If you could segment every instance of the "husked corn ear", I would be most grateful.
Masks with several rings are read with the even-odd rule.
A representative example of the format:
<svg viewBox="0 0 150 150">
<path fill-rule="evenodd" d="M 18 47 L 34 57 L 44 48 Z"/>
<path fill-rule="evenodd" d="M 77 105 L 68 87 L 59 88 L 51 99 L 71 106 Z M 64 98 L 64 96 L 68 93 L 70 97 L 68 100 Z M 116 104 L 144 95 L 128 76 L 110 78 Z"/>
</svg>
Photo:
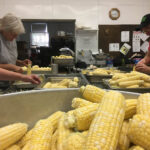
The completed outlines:
<svg viewBox="0 0 150 150">
<path fill-rule="evenodd" d="M 149 143 L 150 139 L 150 118 L 147 116 L 142 115 L 138 114 L 140 115 L 134 115 L 133 119 L 130 120 L 129 125 L 128 136 L 131 142 L 142 147 L 147 150 L 150 150 L 150 141 Z"/>
<path fill-rule="evenodd" d="M 50 88 L 52 84 L 51 82 L 47 82 L 43 87 L 44 88 Z"/>
<path fill-rule="evenodd" d="M 32 136 L 31 139 L 31 144 L 30 149 L 33 150 L 49 150 L 51 145 L 51 140 L 54 129 L 53 131 L 53 127 L 50 121 L 46 120 L 41 120 L 37 122 L 33 130 Z"/>
<path fill-rule="evenodd" d="M 127 136 L 128 131 L 129 127 L 129 122 L 128 121 L 124 121 L 122 127 L 119 139 L 118 144 L 118 146 L 119 150 L 128 150 L 130 143 L 130 142 Z"/>
<path fill-rule="evenodd" d="M 125 101 L 124 96 L 120 93 L 116 91 L 109 91 L 111 92 L 107 92 L 102 99 L 101 104 L 100 104 L 95 116 L 90 127 L 84 149 L 82 150 L 116 150 L 118 142 L 119 136 L 123 122 L 124 117 L 125 113 Z"/>
<path fill-rule="evenodd" d="M 82 86 L 80 89 L 81 94 L 82 93 L 83 98 L 84 98 L 92 102 L 99 103 L 100 103 L 102 98 L 106 92 L 107 91 L 105 91 L 102 89 L 92 85 L 87 85 L 86 87 Z"/>
<path fill-rule="evenodd" d="M 66 150 L 82 150 L 83 146 L 85 143 L 86 138 L 80 133 L 76 132 L 78 133 L 73 133 L 68 136 L 68 139 L 67 137 L 63 143 L 63 149 Z"/>
<path fill-rule="evenodd" d="M 136 76 L 132 76 L 123 78 L 116 80 L 116 81 L 118 84 L 122 82 L 126 82 L 136 80 L 140 80 L 141 76 L 139 75 L 134 75 Z"/>
<path fill-rule="evenodd" d="M 27 71 L 27 75 L 31 75 L 31 64 L 28 64 Z"/>
<path fill-rule="evenodd" d="M 78 87 L 78 83 L 74 81 L 70 81 L 68 85 L 68 88 L 77 88 Z"/>
<path fill-rule="evenodd" d="M 58 131 L 56 130 L 52 137 L 51 148 L 51 150 L 57 150 L 57 141 Z"/>
<path fill-rule="evenodd" d="M 135 114 L 136 114 L 136 113 L 137 99 L 129 99 L 125 100 L 126 104 L 125 113 L 125 119 L 129 119 L 130 118 Z"/>
<path fill-rule="evenodd" d="M 150 87 L 150 83 L 148 83 L 144 82 L 143 85 L 145 87 Z"/>
<path fill-rule="evenodd" d="M 19 146 L 17 145 L 13 145 L 8 148 L 5 150 L 21 150 Z"/>
<path fill-rule="evenodd" d="M 119 86 L 122 87 L 127 87 L 135 85 L 141 85 L 145 82 L 142 80 L 135 80 L 131 81 L 124 81 L 119 83 Z"/>
<path fill-rule="evenodd" d="M 136 84 L 136 85 L 127 86 L 127 88 L 139 88 L 139 85 Z"/>
<path fill-rule="evenodd" d="M 81 98 L 73 98 L 72 103 L 72 107 L 74 108 L 78 108 L 90 105 L 90 104 L 94 104 L 93 103 Z"/>
<path fill-rule="evenodd" d="M 59 82 L 60 87 L 61 86 L 68 86 L 68 85 L 71 80 L 72 79 L 65 79 Z"/>
<path fill-rule="evenodd" d="M 66 114 L 64 113 L 60 119 L 59 122 L 57 132 L 58 130 L 57 143 L 57 150 L 63 150 L 63 143 L 64 141 L 71 132 L 71 130 L 65 127 L 64 123 L 65 117 Z"/>
<path fill-rule="evenodd" d="M 76 109 L 75 110 L 73 114 L 74 114 L 75 119 L 76 123 L 75 124 L 75 128 L 80 131 L 84 130 L 88 130 L 95 115 L 99 105 L 97 104 L 92 104 L 90 105 Z"/>
<path fill-rule="evenodd" d="M 30 141 L 26 144 L 25 145 L 22 149 L 23 150 L 32 150 L 31 147 L 31 141 Z"/>
<path fill-rule="evenodd" d="M 79 82 L 79 78 L 78 77 L 74 77 L 73 81 L 78 83 Z"/>
<path fill-rule="evenodd" d="M 47 121 L 49 121 L 53 127 L 53 128 L 55 131 L 58 125 L 59 119 L 62 117 L 63 113 L 64 112 L 58 111 L 54 113 L 47 118 Z"/>
<path fill-rule="evenodd" d="M 143 150 L 145 149 L 139 146 L 133 146 L 128 150 Z"/>
<path fill-rule="evenodd" d="M 83 130 L 82 134 L 85 138 L 88 134 L 88 130 L 84 131 Z"/>
<path fill-rule="evenodd" d="M 31 139 L 32 134 L 33 130 L 32 128 L 31 130 L 27 132 L 17 144 L 22 148 L 23 147 L 27 144 L 27 141 L 28 143 Z"/>
<path fill-rule="evenodd" d="M 92 104 L 87 106 L 86 106 L 75 109 L 72 114 L 66 116 L 65 121 L 65 126 L 68 128 L 75 128 L 80 131 L 89 129 L 89 127 L 93 119 L 99 105 L 100 104 Z"/>
<path fill-rule="evenodd" d="M 137 105 L 137 114 L 149 115 L 148 116 L 150 115 L 150 93 L 143 93 L 145 94 L 141 94 L 138 98 Z"/>
<path fill-rule="evenodd" d="M 72 111 L 68 111 L 65 116 L 64 123 L 65 127 L 68 128 L 74 128 L 75 126 L 75 118 L 73 114 L 74 112 L 74 110 L 70 110 Z"/>
<path fill-rule="evenodd" d="M 147 81 L 145 82 L 150 82 L 150 76 L 144 73 L 143 73 L 136 71 L 132 71 L 131 74 L 138 75 L 140 75 L 142 80 Z"/>
<path fill-rule="evenodd" d="M 115 80 L 126 77 L 127 76 L 123 73 L 114 73 L 114 74 L 112 78 L 114 80 Z"/>
<path fill-rule="evenodd" d="M 17 142 L 18 140 L 22 138 L 22 137 L 27 131 L 28 125 L 24 123 L 17 123 L 13 124 L 0 128 L 0 150 L 2 150 Z"/>
</svg>

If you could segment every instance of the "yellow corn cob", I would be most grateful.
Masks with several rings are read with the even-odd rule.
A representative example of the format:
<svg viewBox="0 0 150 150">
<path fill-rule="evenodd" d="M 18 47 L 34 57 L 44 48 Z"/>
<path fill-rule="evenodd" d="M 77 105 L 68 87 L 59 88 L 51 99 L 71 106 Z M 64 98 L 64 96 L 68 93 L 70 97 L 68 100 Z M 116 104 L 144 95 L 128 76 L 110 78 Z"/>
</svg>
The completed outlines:
<svg viewBox="0 0 150 150">
<path fill-rule="evenodd" d="M 17 142 L 18 140 L 22 138 L 22 137 L 27 131 L 27 129 L 28 125 L 23 123 L 16 123 L 11 125 L 10 125 L 0 128 L 0 150 L 2 150 Z"/>
<path fill-rule="evenodd" d="M 22 149 L 23 150 L 32 150 L 31 147 L 32 143 L 31 145 L 31 141 L 30 141 L 26 144 L 25 145 Z"/>
<path fill-rule="evenodd" d="M 130 143 L 130 142 L 127 136 L 128 131 L 129 127 L 129 123 L 126 121 L 124 121 L 122 127 L 119 139 L 118 144 L 118 146 L 119 150 L 128 150 Z"/>
<path fill-rule="evenodd" d="M 70 81 L 68 85 L 68 88 L 77 88 L 78 87 L 78 83 L 74 81 Z"/>
<path fill-rule="evenodd" d="M 28 64 L 27 71 L 27 75 L 31 75 L 31 64 Z"/>
<path fill-rule="evenodd" d="M 136 85 L 127 86 L 126 88 L 139 88 L 139 85 L 136 84 Z"/>
<path fill-rule="evenodd" d="M 148 116 L 150 115 L 150 93 L 144 93 L 146 94 L 141 94 L 138 99 L 137 104 L 137 114 L 149 115 Z"/>
<path fill-rule="evenodd" d="M 140 80 L 141 76 L 139 75 L 134 75 L 136 76 L 127 77 L 116 80 L 116 81 L 119 85 L 120 82 L 126 82 L 136 80 Z"/>
<path fill-rule="evenodd" d="M 32 129 L 26 133 L 23 137 L 17 144 L 18 145 L 22 148 L 23 147 L 27 144 L 28 141 L 30 141 L 32 135 L 33 129 Z"/>
<path fill-rule="evenodd" d="M 114 80 L 110 79 L 109 82 L 110 85 L 117 85 L 117 84 L 116 80 Z"/>
<path fill-rule="evenodd" d="M 138 75 L 140 75 L 142 80 L 147 81 L 145 82 L 150 82 L 150 76 L 144 73 L 139 72 L 135 71 L 132 71 L 131 74 Z"/>
<path fill-rule="evenodd" d="M 87 137 L 88 133 L 88 130 L 81 132 L 84 137 Z"/>
<path fill-rule="evenodd" d="M 65 79 L 61 81 L 58 83 L 58 85 L 63 86 L 68 86 L 68 85 L 71 80 L 72 79 Z"/>
<path fill-rule="evenodd" d="M 148 116 L 140 115 L 134 115 L 133 119 L 130 120 L 129 125 L 128 136 L 132 143 L 135 143 L 133 144 L 138 145 L 142 147 L 147 150 L 150 150 L 150 141 L 149 143 L 150 139 L 150 118 Z"/>
<path fill-rule="evenodd" d="M 81 98 L 73 98 L 72 103 L 72 107 L 74 108 L 78 108 L 90 105 L 90 104 L 94 104 L 93 103 Z"/>
<path fill-rule="evenodd" d="M 98 104 L 90 104 L 92 105 L 85 106 L 74 110 L 73 113 L 66 117 L 68 119 L 65 119 L 65 126 L 68 128 L 75 128 L 80 131 L 89 129 L 89 127 L 96 112 L 98 107 Z"/>
<path fill-rule="evenodd" d="M 126 74 L 124 73 L 115 73 L 112 78 L 114 80 L 115 80 L 126 77 Z"/>
<path fill-rule="evenodd" d="M 5 150 L 21 150 L 19 146 L 17 145 L 13 145 L 8 148 Z"/>
<path fill-rule="evenodd" d="M 102 89 L 95 86 L 89 85 L 85 86 L 87 87 L 82 86 L 80 89 L 80 91 L 82 94 L 83 98 L 84 98 L 92 102 L 98 103 L 101 102 L 102 97 L 103 97 L 106 92 L 107 91 L 105 91 Z"/>
<path fill-rule="evenodd" d="M 143 85 L 145 87 L 150 87 L 150 83 L 144 82 Z"/>
<path fill-rule="evenodd" d="M 63 143 L 64 141 L 70 133 L 71 131 L 71 130 L 66 128 L 64 124 L 65 116 L 66 115 L 64 112 L 64 116 L 63 114 L 61 118 L 60 118 L 57 131 L 58 131 L 57 144 L 57 150 L 63 150 Z"/>
<path fill-rule="evenodd" d="M 59 119 L 61 118 L 64 113 L 60 111 L 58 111 L 54 113 L 49 117 L 47 119 L 51 124 L 52 125 L 54 130 L 56 130 L 56 129 L 58 125 Z"/>
<path fill-rule="evenodd" d="M 51 148 L 51 150 L 57 150 L 57 144 L 56 146 L 57 142 L 58 131 L 56 130 L 52 137 Z"/>
<path fill-rule="evenodd" d="M 33 130 L 32 136 L 31 139 L 31 144 L 30 149 L 33 150 L 50 150 L 51 142 L 52 135 L 54 130 L 53 131 L 53 127 L 50 121 L 46 120 L 42 120 L 38 121 Z"/>
<path fill-rule="evenodd" d="M 92 103 L 92 104 L 82 107 L 78 108 L 74 110 L 73 110 L 71 114 L 67 114 L 67 116 L 65 120 L 65 124 L 67 128 L 75 128 L 79 130 L 79 131 L 81 130 L 85 130 L 89 129 L 89 127 L 98 108 L 99 104 L 95 103 Z M 128 99 L 125 101 L 126 105 L 125 112 L 125 117 L 123 118 L 127 119 L 131 118 L 136 112 L 137 100 L 138 99 Z"/>
<path fill-rule="evenodd" d="M 69 135 L 67 139 L 65 139 L 65 141 L 63 143 L 63 149 L 66 150 L 82 150 L 83 146 L 85 143 L 86 138 L 80 133 L 76 132 L 77 133 L 73 133 Z"/>
<path fill-rule="evenodd" d="M 107 150 L 116 150 L 117 145 L 119 137 L 119 135 L 123 121 L 125 113 L 125 101 L 124 96 L 120 93 L 116 91 L 110 91 L 105 94 L 94 118 L 91 125 L 88 133 L 87 140 L 85 146 L 83 150 Z"/>
<path fill-rule="evenodd" d="M 125 119 L 129 119 L 130 118 L 135 114 L 136 114 L 136 113 L 137 99 L 127 99 L 125 100 L 126 104 L 125 115 Z"/>
<path fill-rule="evenodd" d="M 53 133 L 56 129 L 58 125 L 59 120 L 63 114 L 63 112 L 59 111 L 54 113 L 51 116 L 44 120 L 39 121 L 34 128 L 32 135 L 31 140 L 32 145 L 30 146 L 32 150 L 36 150 L 38 148 L 42 148 L 39 150 L 50 150 L 51 146 L 51 142 Z"/>
<path fill-rule="evenodd" d="M 133 147 L 129 148 L 129 150 L 143 150 L 145 149 L 139 146 L 131 146 Z"/>
<path fill-rule="evenodd" d="M 74 110 L 73 110 L 71 114 L 67 114 L 67 116 L 65 120 L 65 124 L 67 128 L 75 128 L 80 131 L 81 130 L 85 130 L 89 129 L 91 122 L 92 121 L 95 114 L 98 108 L 99 104 L 95 103 L 92 103 L 92 104 L 82 107 L 78 108 Z M 125 119 L 129 119 L 130 118 L 136 113 L 137 99 L 128 99 L 124 102 L 126 103 L 125 114 Z"/>
<path fill-rule="evenodd" d="M 44 88 L 50 88 L 52 83 L 51 82 L 47 82 L 43 87 Z"/>
<path fill-rule="evenodd" d="M 78 83 L 79 82 L 79 78 L 78 77 L 74 77 L 73 81 Z"/>
<path fill-rule="evenodd" d="M 142 80 L 135 80 L 131 81 L 124 81 L 119 83 L 119 86 L 122 87 L 128 87 L 134 85 L 141 85 L 145 82 Z"/>
</svg>

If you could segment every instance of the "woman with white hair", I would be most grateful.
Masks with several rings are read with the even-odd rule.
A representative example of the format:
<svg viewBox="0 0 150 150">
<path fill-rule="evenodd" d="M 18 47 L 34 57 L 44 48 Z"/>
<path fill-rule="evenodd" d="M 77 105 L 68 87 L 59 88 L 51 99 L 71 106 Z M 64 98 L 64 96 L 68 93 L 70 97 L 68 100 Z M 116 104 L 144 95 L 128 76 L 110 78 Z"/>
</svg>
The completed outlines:
<svg viewBox="0 0 150 150">
<path fill-rule="evenodd" d="M 27 59 L 23 61 L 19 60 L 17 60 L 17 55 L 18 57 L 17 51 L 16 40 L 17 36 L 23 33 L 25 33 L 25 30 L 23 25 L 20 19 L 12 14 L 10 13 L 6 15 L 0 20 L 0 80 L 7 80 L 11 81 L 16 80 L 21 80 L 26 82 L 30 82 L 35 84 L 39 84 L 40 82 L 40 78 L 35 75 L 24 75 L 20 73 L 16 73 L 18 72 L 22 72 L 22 70 L 20 66 L 26 66 L 30 63 L 31 63 L 31 61 Z M 7 71 L 10 70 L 12 71 Z M 14 71 L 16 72 L 11 72 Z M 18 64 L 19 66 L 17 66 Z"/>
<path fill-rule="evenodd" d="M 17 72 L 21 72 L 23 71 L 21 67 L 22 66 L 27 66 L 31 61 L 27 59 L 22 61 L 23 60 L 17 60 L 18 55 L 17 50 L 16 39 L 18 35 L 25 33 L 25 30 L 23 25 L 21 19 L 10 13 L 7 13 L 0 21 L 0 68 L 2 68 L 13 71 Z"/>
</svg>

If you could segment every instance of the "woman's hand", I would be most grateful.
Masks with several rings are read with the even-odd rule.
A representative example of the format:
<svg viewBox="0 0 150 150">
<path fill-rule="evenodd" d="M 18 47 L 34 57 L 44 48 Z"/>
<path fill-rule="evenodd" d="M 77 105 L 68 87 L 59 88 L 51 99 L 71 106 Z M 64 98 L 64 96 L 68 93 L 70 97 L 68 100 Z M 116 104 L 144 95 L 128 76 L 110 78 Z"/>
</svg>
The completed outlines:
<svg viewBox="0 0 150 150">
<path fill-rule="evenodd" d="M 23 75 L 22 81 L 26 82 L 30 82 L 34 84 L 40 84 L 41 82 L 39 77 L 35 75 Z"/>
<path fill-rule="evenodd" d="M 135 66 L 135 70 L 141 72 L 148 74 L 150 74 L 150 67 L 143 63 L 139 63 Z"/>
<path fill-rule="evenodd" d="M 28 64 L 32 64 L 32 61 L 28 59 L 24 59 L 26 60 L 17 60 L 16 64 L 20 66 L 28 66 Z"/>
</svg>

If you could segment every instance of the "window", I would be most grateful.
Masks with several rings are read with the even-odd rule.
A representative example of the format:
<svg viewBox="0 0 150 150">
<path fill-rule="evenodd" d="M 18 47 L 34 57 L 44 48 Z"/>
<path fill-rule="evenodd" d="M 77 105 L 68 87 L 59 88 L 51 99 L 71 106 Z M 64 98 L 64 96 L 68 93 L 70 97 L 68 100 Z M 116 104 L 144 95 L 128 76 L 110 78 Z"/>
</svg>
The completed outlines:
<svg viewBox="0 0 150 150">
<path fill-rule="evenodd" d="M 49 34 L 47 28 L 47 24 L 45 23 L 33 23 L 31 26 L 31 45 L 44 46 L 48 47 L 49 45 Z"/>
</svg>

